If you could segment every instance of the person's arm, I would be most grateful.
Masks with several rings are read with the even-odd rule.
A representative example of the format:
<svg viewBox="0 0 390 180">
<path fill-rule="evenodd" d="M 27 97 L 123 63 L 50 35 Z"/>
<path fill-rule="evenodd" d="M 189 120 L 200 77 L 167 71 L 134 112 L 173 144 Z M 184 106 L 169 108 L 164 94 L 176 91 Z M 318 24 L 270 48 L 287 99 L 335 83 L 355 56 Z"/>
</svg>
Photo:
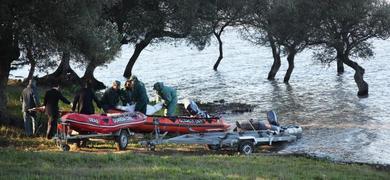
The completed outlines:
<svg viewBox="0 0 390 180">
<path fill-rule="evenodd" d="M 128 102 L 128 100 L 127 96 L 126 91 L 121 89 L 120 91 L 119 89 L 119 98 L 123 105 L 124 106 L 126 106 Z"/>
<path fill-rule="evenodd" d="M 64 97 L 60 91 L 57 92 L 59 92 L 59 96 L 61 101 L 67 104 L 71 104 L 71 102 Z"/>
<path fill-rule="evenodd" d="M 40 106 L 40 103 L 38 94 L 36 90 L 33 90 L 33 99 L 36 107 Z"/>
<path fill-rule="evenodd" d="M 74 98 L 72 107 L 72 111 L 75 112 L 77 105 L 78 107 L 78 103 L 80 96 L 79 92 Z"/>
<path fill-rule="evenodd" d="M 47 93 L 46 91 L 44 98 L 44 100 L 43 105 L 46 106 L 47 104 Z"/>
<path fill-rule="evenodd" d="M 163 97 L 164 95 L 163 99 L 167 102 L 168 105 L 173 99 L 173 98 L 171 94 L 173 93 L 168 89 L 167 88 L 164 92 L 163 90 Z"/>
<path fill-rule="evenodd" d="M 93 100 L 94 100 L 98 108 L 101 108 L 101 104 L 95 93 L 92 91 L 91 90 Z"/>
</svg>

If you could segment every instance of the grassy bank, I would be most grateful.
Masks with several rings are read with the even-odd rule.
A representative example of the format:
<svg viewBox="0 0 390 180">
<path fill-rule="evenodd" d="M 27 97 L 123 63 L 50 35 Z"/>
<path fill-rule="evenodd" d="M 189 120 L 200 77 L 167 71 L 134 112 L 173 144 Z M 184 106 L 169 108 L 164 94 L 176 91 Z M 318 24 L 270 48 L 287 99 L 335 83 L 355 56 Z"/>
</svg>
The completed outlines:
<svg viewBox="0 0 390 180">
<path fill-rule="evenodd" d="M 20 135 L 21 131 L 14 128 L 9 128 L 2 126 L 0 130 L 0 179 L 86 179 L 94 179 L 98 178 L 109 179 L 139 179 L 143 178 L 166 179 L 264 179 L 386 179 L 390 176 L 390 172 L 376 169 L 368 165 L 350 164 L 341 164 L 304 157 L 290 156 L 280 156 L 257 154 L 250 156 L 240 156 L 236 154 L 231 154 L 212 152 L 200 146 L 176 146 L 168 145 L 158 149 L 157 152 L 149 152 L 135 144 L 131 144 L 126 151 L 115 151 L 112 142 L 102 142 L 90 145 L 86 148 L 65 152 L 61 152 L 53 143 L 42 138 L 26 138 Z"/>
<path fill-rule="evenodd" d="M 316 160 L 300 157 L 256 156 L 203 155 L 148 155 L 136 153 L 108 153 L 102 154 L 80 153 L 46 152 L 29 152 L 15 151 L 8 148 L 0 149 L 0 177 L 5 178 L 28 179 L 35 178 L 39 179 L 44 178 L 54 179 L 61 178 L 72 179 L 87 178 L 128 179 L 154 178 L 159 179 L 210 179 L 220 179 L 227 178 L 232 179 L 239 178 L 247 179 L 264 178 L 269 179 L 273 178 L 282 179 L 388 179 L 390 172 L 379 171 L 364 165 L 352 165 L 336 164 L 320 160 Z"/>
</svg>

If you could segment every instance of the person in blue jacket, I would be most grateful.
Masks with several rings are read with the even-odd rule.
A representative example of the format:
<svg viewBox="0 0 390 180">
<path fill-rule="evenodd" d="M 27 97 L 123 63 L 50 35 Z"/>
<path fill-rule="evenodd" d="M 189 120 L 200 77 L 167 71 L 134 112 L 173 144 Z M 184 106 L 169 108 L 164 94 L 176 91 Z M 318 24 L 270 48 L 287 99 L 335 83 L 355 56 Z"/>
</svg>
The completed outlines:
<svg viewBox="0 0 390 180">
<path fill-rule="evenodd" d="M 174 116 L 177 104 L 178 99 L 177 98 L 177 94 L 176 90 L 171 87 L 167 86 L 164 85 L 163 82 L 158 82 L 154 84 L 153 88 L 157 93 L 158 97 L 162 99 L 164 103 L 164 107 L 166 108 L 164 115 L 167 116 Z"/>
</svg>

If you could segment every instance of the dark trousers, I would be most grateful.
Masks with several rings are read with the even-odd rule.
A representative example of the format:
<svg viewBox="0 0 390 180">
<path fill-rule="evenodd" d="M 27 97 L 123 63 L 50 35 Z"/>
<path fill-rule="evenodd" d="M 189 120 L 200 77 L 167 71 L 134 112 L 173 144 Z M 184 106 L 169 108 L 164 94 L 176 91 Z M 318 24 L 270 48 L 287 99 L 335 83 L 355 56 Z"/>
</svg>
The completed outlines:
<svg viewBox="0 0 390 180">
<path fill-rule="evenodd" d="M 47 139 L 50 139 L 56 134 L 57 130 L 57 123 L 59 116 L 57 112 L 56 114 L 50 115 L 48 115 L 48 124 L 46 136 Z"/>
</svg>

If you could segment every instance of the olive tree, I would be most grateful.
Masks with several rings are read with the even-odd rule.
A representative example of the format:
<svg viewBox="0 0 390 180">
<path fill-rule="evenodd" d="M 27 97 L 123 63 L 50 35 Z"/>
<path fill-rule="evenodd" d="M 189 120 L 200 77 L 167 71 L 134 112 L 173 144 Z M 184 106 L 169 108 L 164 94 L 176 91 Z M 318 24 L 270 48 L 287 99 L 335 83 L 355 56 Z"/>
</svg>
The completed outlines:
<svg viewBox="0 0 390 180">
<path fill-rule="evenodd" d="M 390 17 L 390 9 L 388 1 L 376 0 L 344 0 L 342 1 L 332 0 L 316 2 L 314 6 L 320 13 L 319 19 L 321 23 L 317 31 L 316 40 L 321 43 L 321 45 L 315 57 L 326 63 L 337 61 L 338 73 L 344 73 L 343 63 L 350 67 L 355 71 L 354 78 L 358 88 L 358 96 L 364 97 L 368 95 L 368 84 L 364 80 L 365 69 L 350 58 L 356 58 L 367 59 L 373 56 L 371 39 L 376 38 L 385 39 L 389 37 Z"/>
</svg>

